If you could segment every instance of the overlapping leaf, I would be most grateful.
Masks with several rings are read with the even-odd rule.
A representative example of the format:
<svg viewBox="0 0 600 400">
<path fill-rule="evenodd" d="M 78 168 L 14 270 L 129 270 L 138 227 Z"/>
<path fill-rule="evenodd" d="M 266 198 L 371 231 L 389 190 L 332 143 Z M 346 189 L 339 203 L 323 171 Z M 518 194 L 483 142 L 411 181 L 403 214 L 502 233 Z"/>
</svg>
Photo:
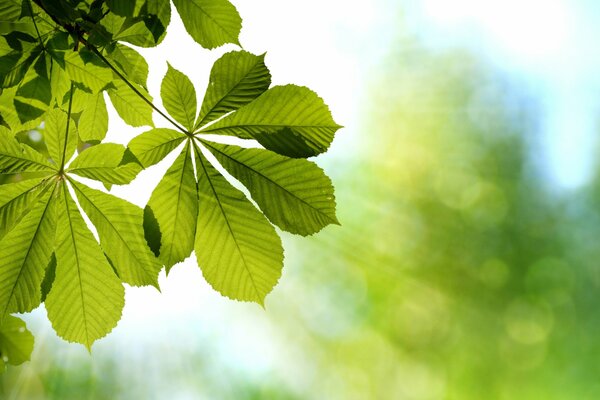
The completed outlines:
<svg viewBox="0 0 600 400">
<path fill-rule="evenodd" d="M 144 226 L 152 247 L 168 269 L 188 256 L 193 248 L 206 280 L 219 292 L 231 298 L 262 303 L 279 279 L 283 262 L 281 243 L 271 223 L 287 231 L 303 235 L 313 234 L 329 224 L 336 224 L 334 189 L 330 180 L 318 166 L 302 158 L 318 154 L 327 149 L 338 127 L 323 101 L 309 89 L 293 86 L 277 87 L 269 90 L 270 74 L 264 63 L 264 56 L 256 56 L 246 52 L 231 52 L 217 61 L 212 70 L 208 89 L 198 115 L 195 91 L 187 77 L 170 67 L 163 81 L 161 92 L 163 103 L 173 118 L 183 125 L 184 133 L 168 130 L 151 130 L 132 140 L 128 146 L 145 167 L 156 164 L 185 140 L 185 146 L 154 191 L 146 208 Z M 234 135 L 244 139 L 255 139 L 273 151 L 212 143 L 204 133 Z M 246 187 L 259 207 L 260 212 L 247 197 L 218 172 L 221 166 Z M 195 157 L 196 177 L 191 167 Z M 211 159 L 203 155 L 203 151 L 212 153 Z"/>
<path fill-rule="evenodd" d="M 49 317 L 58 335 L 68 340 L 81 343 L 89 348 L 94 341 L 108 333 L 119 321 L 124 302 L 123 282 L 135 285 L 157 285 L 158 272 L 162 266 L 148 247 L 142 227 L 144 210 L 123 200 L 88 187 L 72 179 L 69 174 L 78 175 L 108 183 L 122 184 L 130 181 L 141 169 L 139 162 L 124 146 L 113 144 L 103 144 L 83 150 L 68 166 L 69 160 L 75 152 L 77 136 L 73 122 L 63 110 L 56 109 L 48 114 L 44 134 L 52 161 L 46 160 L 34 150 L 23 146 L 7 133 L 1 142 L 0 164 L 12 173 L 44 171 L 45 177 L 0 186 L 0 256 L 4 263 L 0 271 L 0 327 L 10 313 L 31 311 L 44 299 Z M 100 245 L 94 238 L 71 194 L 69 187 L 73 189 L 83 210 L 95 226 L 100 237 Z"/>
</svg>

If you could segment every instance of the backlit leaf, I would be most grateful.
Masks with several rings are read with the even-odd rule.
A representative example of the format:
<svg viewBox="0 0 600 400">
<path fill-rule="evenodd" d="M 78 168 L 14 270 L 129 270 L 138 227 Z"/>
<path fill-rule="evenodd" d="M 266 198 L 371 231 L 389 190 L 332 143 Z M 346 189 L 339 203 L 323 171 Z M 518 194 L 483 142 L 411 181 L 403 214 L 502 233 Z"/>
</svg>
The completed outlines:
<svg viewBox="0 0 600 400">
<path fill-rule="evenodd" d="M 103 143 L 86 149 L 77 156 L 69 166 L 68 172 L 84 177 L 102 182 L 106 184 L 113 184 L 122 185 L 130 183 L 143 168 L 131 157 L 128 158 L 127 150 L 123 145 L 108 143 Z"/>
<path fill-rule="evenodd" d="M 214 289 L 226 296 L 236 300 L 253 301 L 263 305 L 265 296 L 271 291 L 280 277 L 283 264 L 283 250 L 280 239 L 273 227 L 264 216 L 246 197 L 243 193 L 235 188 L 200 154 L 196 154 L 196 164 L 198 175 L 199 208 L 195 244 L 196 255 L 204 276 Z"/>
<path fill-rule="evenodd" d="M 186 136 L 180 132 L 170 129 L 160 128 L 156 128 L 141 134 L 134 138 L 127 146 L 146 169 L 147 168 L 159 162 L 185 140 Z"/>
<path fill-rule="evenodd" d="M 235 7 L 228 0 L 174 0 L 173 2 L 183 22 L 186 29 L 193 39 L 205 48 L 212 49 L 223 45 L 227 43 L 239 44 L 238 38 L 241 30 L 242 22 L 241 18 Z"/>
<path fill-rule="evenodd" d="M 236 146 L 232 146 L 203 142 L 224 168 L 248 188 L 253 198 L 271 222 L 284 230 L 301 235 L 309 235 L 317 232 L 329 224 L 339 224 L 335 212 L 335 201 L 333 187 L 330 180 L 317 165 L 309 161 L 301 159 L 291 159 L 266 150 L 258 149 L 246 149 Z"/>
<path fill-rule="evenodd" d="M 197 129 L 229 112 L 234 111 L 247 104 L 267 90 L 271 83 L 271 75 L 264 62 L 264 55 L 259 56 L 243 51 L 227 53 L 215 62 L 211 71 L 209 84 L 204 98 L 199 116 L 194 129 Z"/>
<path fill-rule="evenodd" d="M 41 197 L 34 208 L 0 241 L 0 259 L 2 263 L 0 270 L 0 320 L 8 314 L 15 312 L 29 312 L 40 304 L 41 297 L 41 284 L 45 273 L 45 269 L 49 262 L 54 249 L 54 238 L 56 223 L 54 191 L 50 190 Z"/>
<path fill-rule="evenodd" d="M 189 131 L 193 130 L 197 112 L 197 105 L 196 92 L 192 83 L 186 75 L 175 69 L 169 63 L 167 72 L 162 82 L 161 89 L 161 96 L 163 104 L 170 115 L 174 117 L 176 121 L 180 123 Z"/>
<path fill-rule="evenodd" d="M 329 109 L 317 94 L 307 88 L 292 85 L 274 87 L 263 94 L 253 102 L 202 130 L 202 133 L 233 135 L 242 138 L 258 140 L 265 148 L 289 157 L 305 158 L 317 155 L 327 150 L 334 137 L 335 132 L 341 127 L 333 121 Z"/>
<path fill-rule="evenodd" d="M 109 96 L 113 105 L 121 118 L 128 124 L 133 127 L 148 126 L 153 126 L 152 113 L 152 107 L 130 88 L 127 84 L 120 80 L 115 80 L 113 84 L 115 88 L 108 90 Z M 139 86 L 135 88 L 147 99 L 152 101 L 152 98 L 145 89 Z"/>
<path fill-rule="evenodd" d="M 55 280 L 45 302 L 48 316 L 57 334 L 65 340 L 83 344 L 90 350 L 94 341 L 105 336 L 115 327 L 120 318 L 124 304 L 124 288 L 79 212 L 75 203 L 68 192 L 64 183 L 58 190 L 60 195 L 57 204 L 58 212 L 57 217 L 58 221 L 55 252 L 57 261 Z"/>
<path fill-rule="evenodd" d="M 168 272 L 174 264 L 182 261 L 190 255 L 194 247 L 194 239 L 196 222 L 198 211 L 198 199 L 195 176 L 191 156 L 191 148 L 188 142 L 173 164 L 168 170 L 153 192 L 147 206 L 155 217 L 161 232 L 161 242 L 159 258 L 165 265 Z"/>
<path fill-rule="evenodd" d="M 99 234 L 101 246 L 109 257 L 118 273 L 121 280 L 134 286 L 153 285 L 158 287 L 158 274 L 162 266 L 151 252 L 146 242 L 142 228 L 143 220 L 143 210 L 129 202 L 87 187 L 76 182 L 72 181 L 76 194 L 81 206 L 96 228 Z"/>
</svg>

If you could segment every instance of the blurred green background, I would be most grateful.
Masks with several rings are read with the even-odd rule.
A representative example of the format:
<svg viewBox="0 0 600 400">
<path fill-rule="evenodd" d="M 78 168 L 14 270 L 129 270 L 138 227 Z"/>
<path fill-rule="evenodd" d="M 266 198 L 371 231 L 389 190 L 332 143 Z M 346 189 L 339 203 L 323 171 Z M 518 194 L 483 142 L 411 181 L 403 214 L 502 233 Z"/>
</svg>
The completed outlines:
<svg viewBox="0 0 600 400">
<path fill-rule="evenodd" d="M 600 332 L 599 296 L 600 177 L 590 165 L 580 173 L 557 175 L 556 171 L 570 171 L 586 157 L 584 151 L 569 153 L 571 158 L 552 158 L 552 149 L 568 148 L 570 140 L 593 141 L 581 133 L 547 139 L 558 121 L 548 104 L 556 100 L 540 79 L 539 69 L 513 67 L 524 59 L 488 44 L 474 30 L 459 38 L 460 17 L 447 26 L 429 17 L 422 7 L 436 1 L 418 2 L 377 2 L 377 14 L 366 29 L 386 36 L 375 48 L 363 49 L 353 34 L 331 28 L 332 40 L 364 68 L 351 87 L 359 89 L 349 109 L 337 111 L 339 122 L 346 126 L 328 154 L 316 160 L 334 180 L 341 227 L 330 227 L 308 239 L 283 234 L 287 260 L 281 283 L 267 299 L 266 311 L 257 306 L 227 301 L 212 293 L 190 259 L 161 281 L 162 295 L 150 289 L 129 290 L 123 320 L 111 335 L 94 346 L 92 357 L 80 346 L 64 343 L 53 335 L 42 309 L 25 318 L 37 341 L 31 363 L 11 368 L 0 379 L 0 395 L 11 399 L 600 399 Z M 569 4 L 583 16 L 599 10 L 594 2 L 576 1 Z M 581 86 L 595 91 L 594 69 L 587 63 L 588 74 L 577 75 Z M 542 54 L 531 65 L 560 69 Z M 593 126 L 588 135 L 597 133 L 597 114 L 592 114 Z M 324 95 L 336 115 L 336 100 Z M 587 149 L 592 160 L 597 152 L 590 145 Z M 586 52 L 585 42 L 565 43 L 579 46 Z M 336 67 L 348 60 L 330 60 Z M 537 21 L 530 21 L 529 28 L 535 32 Z M 575 59 L 563 60 L 571 68 Z M 475 7 L 463 0 L 462 7 Z"/>
</svg>

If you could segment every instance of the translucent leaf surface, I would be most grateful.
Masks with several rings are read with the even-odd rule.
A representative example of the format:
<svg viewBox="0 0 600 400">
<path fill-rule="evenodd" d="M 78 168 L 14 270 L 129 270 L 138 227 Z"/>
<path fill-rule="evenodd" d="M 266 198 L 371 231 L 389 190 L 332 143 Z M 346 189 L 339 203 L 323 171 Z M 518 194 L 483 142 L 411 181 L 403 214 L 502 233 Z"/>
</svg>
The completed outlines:
<svg viewBox="0 0 600 400">
<path fill-rule="evenodd" d="M 193 130 L 197 112 L 197 105 L 196 92 L 192 83 L 187 76 L 169 65 L 168 70 L 162 82 L 161 89 L 161 96 L 163 104 L 170 115 L 174 117 L 176 121 L 180 123 L 189 131 Z"/>
<path fill-rule="evenodd" d="M 195 245 L 196 256 L 205 278 L 215 290 L 230 298 L 245 301 L 253 301 L 263 305 L 265 296 L 271 291 L 280 277 L 283 264 L 283 250 L 280 239 L 273 227 L 259 210 L 248 200 L 244 194 L 232 186 L 202 155 L 196 154 L 196 163 L 198 174 L 199 211 Z"/>
<path fill-rule="evenodd" d="M 120 318 L 124 304 L 124 288 L 86 224 L 79 212 L 64 183 L 59 190 L 60 196 L 57 206 L 58 210 L 57 218 L 58 222 L 55 253 L 57 261 L 55 280 L 45 302 L 48 316 L 57 334 L 65 340 L 83 344 L 90 350 L 94 341 L 105 336 L 115 327 Z"/>
<path fill-rule="evenodd" d="M 195 128 L 195 130 L 229 112 L 234 111 L 247 104 L 267 90 L 271 83 L 271 75 L 264 62 L 264 55 L 259 56 L 243 51 L 227 53 L 215 62 L 211 71 L 209 84 L 205 95 Z"/>
<path fill-rule="evenodd" d="M 238 38 L 241 30 L 242 22 L 241 18 L 235 7 L 228 0 L 174 0 L 174 3 L 188 33 L 201 45 L 206 48 L 210 49 L 218 47 L 227 43 L 239 44 Z"/>
<path fill-rule="evenodd" d="M 191 147 L 188 143 L 155 189 L 152 194 L 147 206 L 155 217 L 161 232 L 161 242 L 159 258 L 165 264 L 167 271 L 175 264 L 182 261 L 190 255 L 194 247 L 194 239 L 196 222 L 198 211 L 198 199 L 195 176 L 191 156 Z"/>
<path fill-rule="evenodd" d="M 334 137 L 335 132 L 340 128 L 333 120 L 329 109 L 317 94 L 306 88 L 293 85 L 273 87 L 248 105 L 205 128 L 200 132 L 233 135 L 242 138 L 252 138 L 257 140 L 268 149 L 289 157 L 305 158 L 317 155 L 327 150 Z"/>
<path fill-rule="evenodd" d="M 134 286 L 152 285 L 158 287 L 158 274 L 162 266 L 151 252 L 146 242 L 142 228 L 143 220 L 143 210 L 129 202 L 93 189 L 72 181 L 78 199 L 82 208 L 97 229 L 102 247 L 111 260 L 121 279 L 125 282 Z"/>
<path fill-rule="evenodd" d="M 232 146 L 203 142 L 227 171 L 244 184 L 267 217 L 275 224 L 282 229 L 296 234 L 307 235 L 317 232 L 329 224 L 339 224 L 335 212 L 335 201 L 333 187 L 330 180 L 317 165 L 307 160 L 286 158 L 269 151 L 258 149 L 246 149 L 236 146 Z"/>
</svg>

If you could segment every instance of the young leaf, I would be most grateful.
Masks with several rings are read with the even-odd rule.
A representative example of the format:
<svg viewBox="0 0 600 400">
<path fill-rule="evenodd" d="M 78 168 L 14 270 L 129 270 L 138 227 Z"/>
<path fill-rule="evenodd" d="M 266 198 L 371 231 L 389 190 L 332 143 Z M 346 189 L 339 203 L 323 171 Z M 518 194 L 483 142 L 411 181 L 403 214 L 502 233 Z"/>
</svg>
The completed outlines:
<svg viewBox="0 0 600 400">
<path fill-rule="evenodd" d="M 41 297 L 41 285 L 45 272 L 45 268 L 48 264 L 54 248 L 54 237 L 56 225 L 56 218 L 53 194 L 53 190 L 45 193 L 35 206 L 0 242 L 0 258 L 3 262 L 0 271 L 0 321 L 8 314 L 15 312 L 29 312 L 40 304 Z"/>
<path fill-rule="evenodd" d="M 57 205 L 58 211 L 58 222 L 55 252 L 57 260 L 55 280 L 45 302 L 48 316 L 57 334 L 65 340 L 82 343 L 90 350 L 94 341 L 105 336 L 115 327 L 120 318 L 124 304 L 124 288 L 80 214 L 64 183 L 58 190 L 59 196 Z"/>
<path fill-rule="evenodd" d="M 186 136 L 180 132 L 170 129 L 160 128 L 156 128 L 141 134 L 134 138 L 127 146 L 144 167 L 147 168 L 159 162 L 185 140 Z"/>
<path fill-rule="evenodd" d="M 133 127 L 148 126 L 154 126 L 152 118 L 152 107 L 142 99 L 126 84 L 120 80 L 115 80 L 113 84 L 115 88 L 107 90 L 111 101 L 119 115 L 126 123 Z M 152 102 L 152 97 L 148 94 L 146 90 L 139 86 L 135 88 L 144 96 Z"/>
<path fill-rule="evenodd" d="M 165 265 L 168 272 L 172 266 L 188 257 L 194 248 L 194 239 L 198 209 L 198 198 L 193 166 L 191 156 L 191 149 L 189 141 L 153 192 L 147 206 L 155 217 L 162 234 L 159 258 Z"/>
<path fill-rule="evenodd" d="M 77 147 L 78 140 L 76 127 L 74 121 L 66 116 L 68 114 L 57 108 L 49 112 L 46 117 L 44 134 L 49 154 L 53 161 L 58 165 L 63 161 L 68 162 L 74 154 Z M 68 125 L 68 135 L 66 133 Z"/>
<path fill-rule="evenodd" d="M 189 131 L 193 131 L 197 110 L 197 105 L 196 92 L 192 83 L 186 75 L 175 69 L 169 63 L 167 72 L 162 82 L 161 89 L 161 96 L 163 104 L 170 115 L 174 117 L 176 121 L 180 123 Z"/>
<path fill-rule="evenodd" d="M 198 173 L 199 212 L 195 243 L 196 256 L 205 278 L 215 290 L 230 298 L 245 301 L 253 301 L 263 305 L 265 297 L 278 282 L 283 264 L 283 250 L 280 239 L 272 225 L 266 219 L 250 202 L 243 193 L 236 189 L 197 151 L 196 156 L 196 165 Z"/>
<path fill-rule="evenodd" d="M 187 31 L 192 37 L 197 42 L 205 48 L 212 49 L 228 43 L 239 44 L 239 36 L 242 24 L 242 19 L 234 6 L 228 0 L 173 0 L 174 3 Z"/>
<path fill-rule="evenodd" d="M 88 96 L 85 106 L 84 106 L 78 121 L 78 130 L 81 140 L 85 142 L 96 141 L 100 141 L 104 139 L 108 130 L 108 114 L 104 97 L 103 92 L 99 92 L 98 94 Z"/>
<path fill-rule="evenodd" d="M 335 212 L 335 205 L 334 190 L 330 180 L 317 165 L 306 160 L 300 159 L 290 159 L 262 149 L 245 149 L 240 147 L 224 145 L 203 141 L 204 145 L 209 149 L 226 170 L 247 187 L 254 199 L 268 218 L 272 222 L 283 230 L 302 235 L 309 235 L 317 232 L 329 224 L 339 224 Z"/>
<path fill-rule="evenodd" d="M 15 365 L 19 365 L 29 360 L 34 347 L 34 338 L 30 331 L 26 329 L 26 325 L 24 321 L 14 316 L 8 316 L 0 326 L 0 372 L 4 371 L 6 364 Z"/>
<path fill-rule="evenodd" d="M 264 62 L 264 55 L 258 56 L 244 51 L 228 52 L 215 62 L 211 71 L 209 83 L 194 130 L 198 129 L 204 125 L 216 119 L 249 103 L 268 89 L 271 83 L 271 75 Z"/>
<path fill-rule="evenodd" d="M 101 246 L 112 262 L 120 277 L 125 282 L 134 286 L 152 285 L 158 288 L 158 274 L 162 266 L 151 252 L 145 240 L 142 228 L 143 220 L 143 210 L 126 201 L 87 187 L 71 180 L 81 206 L 96 228 L 100 237 Z"/>
<path fill-rule="evenodd" d="M 334 137 L 335 132 L 341 127 L 332 120 L 330 111 L 321 98 L 315 93 L 307 88 L 292 85 L 274 87 L 263 94 L 253 102 L 200 131 L 202 133 L 233 135 L 241 138 L 256 139 L 266 148 L 288 157 L 305 158 L 317 155 L 327 150 Z"/>
<path fill-rule="evenodd" d="M 0 172 L 6 174 L 11 173 L 34 172 L 55 172 L 55 167 L 37 152 L 28 146 L 20 143 L 9 133 L 0 131 Z"/>
<path fill-rule="evenodd" d="M 100 181 L 106 184 L 113 184 L 122 185 L 130 183 L 138 174 L 142 168 L 133 157 L 127 157 L 127 150 L 123 145 L 108 143 L 104 143 L 89 148 L 81 152 L 73 161 L 69 166 L 68 172 L 84 177 Z"/>
</svg>

